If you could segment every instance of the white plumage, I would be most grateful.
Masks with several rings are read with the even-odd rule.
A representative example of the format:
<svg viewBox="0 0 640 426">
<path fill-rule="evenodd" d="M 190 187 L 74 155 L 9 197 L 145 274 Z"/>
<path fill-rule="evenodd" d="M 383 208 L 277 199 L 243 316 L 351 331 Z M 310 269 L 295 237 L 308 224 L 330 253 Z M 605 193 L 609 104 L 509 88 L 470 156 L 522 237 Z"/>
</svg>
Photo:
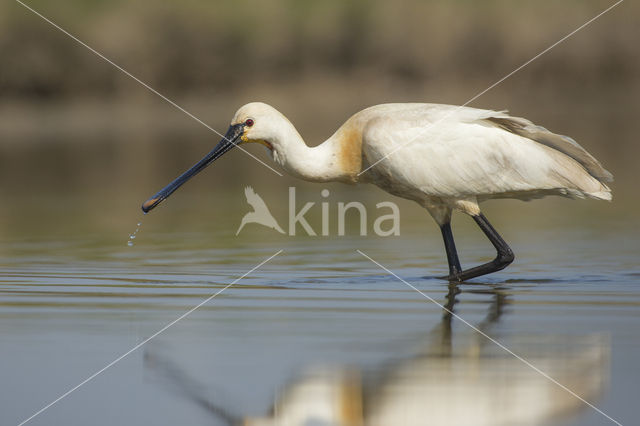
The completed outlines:
<svg viewBox="0 0 640 426">
<path fill-rule="evenodd" d="M 418 199 L 438 197 L 447 204 L 455 206 L 455 200 L 484 199 L 502 197 L 528 199 L 551 194 L 611 200 L 610 190 L 603 182 L 612 176 L 589 154 L 570 138 L 554 134 L 524 119 L 511 117 L 502 112 L 444 105 L 419 104 L 413 105 L 393 104 L 374 107 L 364 111 L 362 119 L 365 123 L 363 139 L 363 153 L 368 163 L 376 165 L 366 172 L 372 181 L 381 186 L 402 187 Z"/>
<path fill-rule="evenodd" d="M 595 158 L 571 138 L 553 133 L 522 118 L 512 117 L 504 112 L 436 104 L 386 104 L 370 107 L 353 115 L 326 141 L 315 147 L 307 146 L 295 128 L 285 116 L 267 104 L 257 102 L 245 105 L 238 110 L 225 137 L 209 155 L 145 203 L 142 210 L 149 211 L 187 180 L 238 143 L 258 142 L 266 146 L 274 160 L 292 175 L 314 182 L 339 181 L 349 183 L 372 183 L 392 194 L 415 201 L 426 208 L 441 227 L 450 270 L 449 280 L 460 281 L 500 270 L 513 261 L 513 252 L 481 213 L 478 203 L 490 198 L 515 198 L 527 200 L 548 195 L 611 200 L 611 191 L 605 183 L 613 178 Z M 471 215 L 499 252 L 494 261 L 463 271 L 460 265 L 450 227 L 451 214 L 454 209 Z"/>
</svg>

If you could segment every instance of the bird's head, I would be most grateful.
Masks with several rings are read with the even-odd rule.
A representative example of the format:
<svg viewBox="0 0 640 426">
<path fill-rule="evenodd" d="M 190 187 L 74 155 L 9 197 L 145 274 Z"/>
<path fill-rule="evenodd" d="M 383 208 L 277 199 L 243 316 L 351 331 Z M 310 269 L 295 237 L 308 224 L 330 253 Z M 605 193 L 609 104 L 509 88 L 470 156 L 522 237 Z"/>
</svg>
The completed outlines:
<svg viewBox="0 0 640 426">
<path fill-rule="evenodd" d="M 279 129 L 284 124 L 290 125 L 289 121 L 273 107 L 260 102 L 253 102 L 243 106 L 236 112 L 226 133 L 220 142 L 202 159 L 142 204 L 142 209 L 145 214 L 153 209 L 182 185 L 191 178 L 237 145 L 248 143 L 259 143 L 265 146 L 272 152 L 279 147 Z"/>
<path fill-rule="evenodd" d="M 236 113 L 230 125 L 243 125 L 243 131 L 240 137 L 240 143 L 258 143 L 264 145 L 270 150 L 274 150 L 274 144 L 278 145 L 280 141 L 279 134 L 279 130 L 284 123 L 288 123 L 288 120 L 278 111 L 269 105 L 259 102 L 254 102 L 242 106 Z"/>
</svg>

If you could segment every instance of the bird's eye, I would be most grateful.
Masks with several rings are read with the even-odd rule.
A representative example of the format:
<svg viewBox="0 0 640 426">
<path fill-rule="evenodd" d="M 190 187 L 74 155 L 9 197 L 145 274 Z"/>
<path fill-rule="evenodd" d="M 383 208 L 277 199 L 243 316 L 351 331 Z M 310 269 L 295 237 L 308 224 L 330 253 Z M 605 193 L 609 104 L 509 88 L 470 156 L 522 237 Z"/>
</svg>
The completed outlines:
<svg viewBox="0 0 640 426">
<path fill-rule="evenodd" d="M 250 118 L 246 120 L 244 124 L 248 127 L 252 127 L 254 124 L 254 120 Z"/>
</svg>

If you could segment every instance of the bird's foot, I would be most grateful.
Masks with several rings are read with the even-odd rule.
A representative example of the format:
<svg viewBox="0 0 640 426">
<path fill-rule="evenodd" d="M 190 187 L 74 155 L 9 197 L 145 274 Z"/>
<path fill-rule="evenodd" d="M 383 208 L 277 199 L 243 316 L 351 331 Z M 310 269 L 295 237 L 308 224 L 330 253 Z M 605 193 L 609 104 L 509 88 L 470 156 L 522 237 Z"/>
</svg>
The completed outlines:
<svg viewBox="0 0 640 426">
<path fill-rule="evenodd" d="M 498 271 L 503 269 L 509 265 L 514 260 L 514 256 L 510 249 L 509 249 L 503 253 L 499 253 L 497 257 L 492 261 L 486 263 L 475 267 L 460 271 L 450 271 L 449 275 L 442 278 L 455 283 L 461 283 L 467 280 Z"/>
<path fill-rule="evenodd" d="M 461 270 L 450 270 L 449 275 L 445 276 L 439 276 L 435 278 L 439 279 L 446 280 L 452 283 L 460 283 L 464 281 L 463 275 L 462 277 L 463 271 Z"/>
<path fill-rule="evenodd" d="M 443 279 L 445 279 L 449 281 L 450 282 L 456 283 L 460 283 L 464 281 L 464 280 L 460 273 L 455 273 L 453 274 L 449 274 L 451 275 L 440 277 Z"/>
</svg>

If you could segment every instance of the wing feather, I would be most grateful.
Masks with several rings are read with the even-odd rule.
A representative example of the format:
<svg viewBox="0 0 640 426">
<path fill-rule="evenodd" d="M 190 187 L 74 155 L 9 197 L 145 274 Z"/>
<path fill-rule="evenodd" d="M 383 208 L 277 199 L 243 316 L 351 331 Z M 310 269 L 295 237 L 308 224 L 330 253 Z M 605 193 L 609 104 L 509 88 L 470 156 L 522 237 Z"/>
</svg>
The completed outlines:
<svg viewBox="0 0 640 426">
<path fill-rule="evenodd" d="M 535 141 L 551 148 L 557 150 L 570 157 L 579 163 L 588 171 L 590 175 L 601 181 L 606 182 L 613 181 L 613 175 L 603 167 L 597 159 L 596 159 L 574 140 L 570 137 L 553 133 L 541 126 L 537 126 L 530 121 L 520 117 L 512 117 L 505 114 L 501 114 L 484 119 L 507 131 Z"/>
<path fill-rule="evenodd" d="M 528 199 L 550 194 L 607 199 L 611 198 L 610 189 L 602 182 L 612 177 L 596 160 L 574 141 L 542 129 L 523 119 L 513 118 L 503 112 L 439 105 L 426 105 L 396 114 L 381 114 L 371 119 L 365 127 L 363 152 L 368 165 L 385 158 L 369 171 L 373 182 L 393 193 L 406 195 L 417 188 L 425 195 L 456 198 L 473 197 L 483 198 L 510 197 Z M 412 198 L 419 198 L 419 193 Z"/>
</svg>

